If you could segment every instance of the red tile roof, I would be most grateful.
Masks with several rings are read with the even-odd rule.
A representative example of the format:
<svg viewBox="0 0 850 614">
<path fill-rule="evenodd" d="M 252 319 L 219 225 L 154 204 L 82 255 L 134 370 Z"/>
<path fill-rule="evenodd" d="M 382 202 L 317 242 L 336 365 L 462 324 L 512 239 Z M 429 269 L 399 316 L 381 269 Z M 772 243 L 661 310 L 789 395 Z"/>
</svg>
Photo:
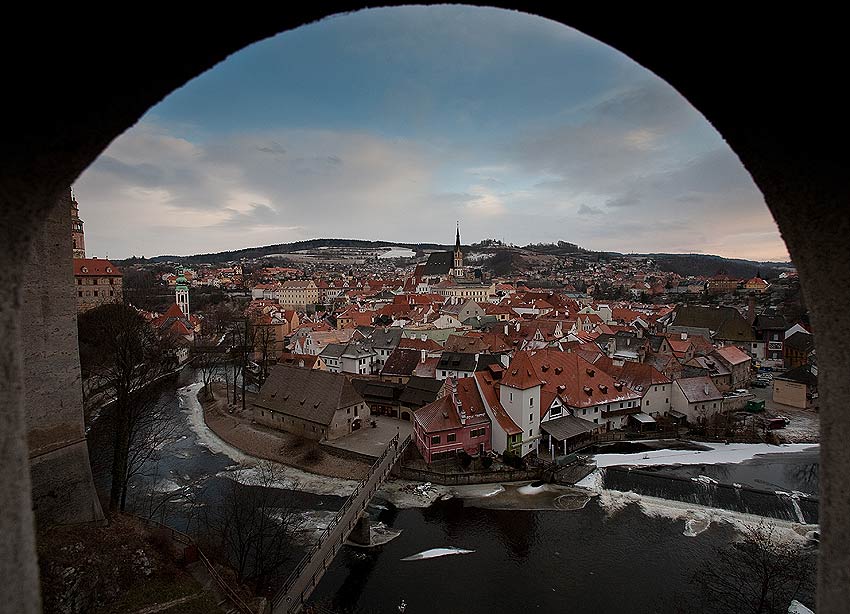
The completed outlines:
<svg viewBox="0 0 850 614">
<path fill-rule="evenodd" d="M 510 435 L 520 434 L 522 430 L 512 419 L 500 402 L 498 385 L 489 372 L 482 371 L 474 374 L 481 393 L 496 420 L 503 431 Z"/>
<path fill-rule="evenodd" d="M 552 398 L 556 394 L 571 407 L 583 407 L 638 399 L 642 396 L 621 383 L 597 366 L 589 362 L 576 353 L 567 353 L 549 348 L 531 354 L 530 359 L 543 381 L 541 397 L 546 396 Z M 541 402 L 541 415 L 549 408 Z"/>
<path fill-rule="evenodd" d="M 502 380 L 502 385 L 506 385 L 516 389 L 528 389 L 540 385 L 541 379 L 527 352 L 521 351 L 516 353 L 507 370 L 505 375 Z"/>
<path fill-rule="evenodd" d="M 736 346 L 731 345 L 719 348 L 713 351 L 730 365 L 736 365 L 750 361 L 751 357 Z"/>
<path fill-rule="evenodd" d="M 122 276 L 122 271 L 108 260 L 96 258 L 89 259 L 85 258 L 76 259 L 73 259 L 74 275 L 79 276 L 118 277 Z"/>
<path fill-rule="evenodd" d="M 428 433 L 458 429 L 462 427 L 469 427 L 489 423 L 482 398 L 472 378 L 464 378 L 457 381 L 456 393 L 451 393 L 414 411 L 414 420 Z M 466 417 L 463 425 L 458 409 L 458 402 Z"/>
</svg>

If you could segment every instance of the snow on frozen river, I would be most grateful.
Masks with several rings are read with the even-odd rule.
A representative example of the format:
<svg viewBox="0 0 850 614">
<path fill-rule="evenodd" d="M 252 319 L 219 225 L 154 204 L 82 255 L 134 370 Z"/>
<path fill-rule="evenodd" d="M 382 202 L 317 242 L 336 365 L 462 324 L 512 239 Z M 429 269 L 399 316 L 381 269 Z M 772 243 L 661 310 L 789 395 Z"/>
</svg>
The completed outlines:
<svg viewBox="0 0 850 614">
<path fill-rule="evenodd" d="M 599 468 L 622 465 L 634 466 L 667 465 L 739 463 L 753 458 L 759 455 L 770 454 L 799 452 L 818 448 L 818 444 L 784 444 L 780 445 L 733 443 L 729 444 L 715 443 L 706 443 L 707 450 L 683 450 L 663 449 L 627 454 L 597 454 L 593 458 Z"/>
</svg>

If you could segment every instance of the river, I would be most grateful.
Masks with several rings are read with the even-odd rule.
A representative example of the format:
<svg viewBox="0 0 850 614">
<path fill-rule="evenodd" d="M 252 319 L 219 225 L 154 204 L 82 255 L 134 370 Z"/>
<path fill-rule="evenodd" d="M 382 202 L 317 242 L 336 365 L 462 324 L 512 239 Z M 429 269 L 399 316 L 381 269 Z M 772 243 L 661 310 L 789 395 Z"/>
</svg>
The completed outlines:
<svg viewBox="0 0 850 614">
<path fill-rule="evenodd" d="M 703 489 L 707 493 L 700 502 L 713 503 L 705 483 L 690 480 L 702 476 L 755 489 L 817 492 L 817 452 L 758 457 L 744 463 L 671 467 L 641 467 L 636 473 L 617 468 L 606 472 L 603 492 L 579 509 L 561 511 L 530 496 L 527 500 L 502 494 L 489 497 L 479 488 L 476 494 L 441 499 L 429 506 L 401 509 L 379 496 L 370 509 L 373 519 L 401 532 L 393 541 L 372 549 L 343 548 L 319 585 L 311 601 L 336 612 L 395 613 L 402 598 L 408 603 L 407 614 L 436 611 L 482 613 L 524 611 L 587 613 L 604 612 L 670 612 L 699 595 L 692 579 L 701 562 L 712 558 L 716 548 L 729 544 L 736 536 L 735 524 L 697 513 L 704 522 L 694 532 L 682 517 L 684 509 L 669 511 L 663 506 L 639 505 L 637 495 L 612 496 L 612 488 L 675 499 L 677 490 Z M 176 528 L 192 530 L 189 501 L 214 502 L 238 463 L 190 427 L 190 410 L 181 406 L 176 389 L 196 381 L 187 369 L 163 390 L 159 408 L 179 429 L 134 481 L 129 506 L 143 515 L 158 507 L 158 516 Z M 313 528 L 321 526 L 344 501 L 339 495 L 298 492 L 294 500 Z M 96 483 L 102 489 L 108 486 L 108 471 L 104 471 L 108 448 L 108 411 L 89 432 Z M 432 548 L 460 547 L 472 553 L 410 561 L 400 560 Z M 329 489 L 311 488 L 319 493 L 339 491 L 331 483 Z M 690 499 L 679 495 L 680 508 Z M 552 502 L 562 495 L 553 489 Z"/>
</svg>

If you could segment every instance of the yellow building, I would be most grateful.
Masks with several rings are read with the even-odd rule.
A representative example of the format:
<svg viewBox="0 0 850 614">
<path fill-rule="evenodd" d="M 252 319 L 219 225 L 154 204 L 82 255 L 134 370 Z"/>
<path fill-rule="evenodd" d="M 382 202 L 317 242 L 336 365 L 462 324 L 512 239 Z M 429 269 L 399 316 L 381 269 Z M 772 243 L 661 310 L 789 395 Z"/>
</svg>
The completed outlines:
<svg viewBox="0 0 850 614">
<path fill-rule="evenodd" d="M 774 378 L 773 383 L 773 401 L 781 404 L 804 409 L 818 408 L 817 374 L 816 367 L 809 365 L 803 365 Z"/>
</svg>

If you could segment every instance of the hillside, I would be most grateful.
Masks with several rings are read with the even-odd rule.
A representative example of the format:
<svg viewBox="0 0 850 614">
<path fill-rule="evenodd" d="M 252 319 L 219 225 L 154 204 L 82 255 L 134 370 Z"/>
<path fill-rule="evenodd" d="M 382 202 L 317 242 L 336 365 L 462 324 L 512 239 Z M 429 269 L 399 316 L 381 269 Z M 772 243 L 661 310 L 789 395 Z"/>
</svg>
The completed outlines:
<svg viewBox="0 0 850 614">
<path fill-rule="evenodd" d="M 555 243 L 530 244 L 523 247 L 482 245 L 462 246 L 469 257 L 469 263 L 483 268 L 498 276 L 520 274 L 525 270 L 555 264 L 560 256 L 588 260 L 626 258 L 652 258 L 661 270 L 670 271 L 683 276 L 711 276 L 721 271 L 733 277 L 750 278 L 760 273 L 763 278 L 774 278 L 791 263 L 764 262 L 726 258 L 714 255 L 654 253 L 642 254 L 623 254 L 615 252 L 595 252 L 567 242 L 559 241 Z M 325 238 L 188 256 L 163 255 L 148 259 L 129 258 L 115 263 L 124 266 L 140 263 L 179 262 L 186 265 L 217 264 L 255 259 L 276 254 L 291 254 L 305 250 L 314 250 L 322 248 L 345 248 L 369 250 L 397 246 L 419 252 L 423 250 L 451 250 L 454 246 L 432 243 L 412 243 L 350 239 L 329 239 Z"/>
<path fill-rule="evenodd" d="M 405 243 L 382 241 L 374 241 L 351 239 L 313 239 L 302 241 L 211 253 L 199 254 L 186 256 L 164 255 L 146 259 L 143 262 L 152 263 L 172 261 L 187 264 L 216 264 L 254 259 L 275 254 L 288 254 L 306 250 L 318 249 L 327 247 L 365 249 L 374 249 L 394 246 L 408 248 L 415 251 L 420 250 L 427 250 L 450 249 L 451 246 L 429 243 Z M 114 262 L 118 264 L 131 264 L 141 260 L 134 258 Z"/>
<path fill-rule="evenodd" d="M 711 276 L 721 271 L 732 277 L 743 278 L 751 278 L 760 273 L 761 277 L 767 279 L 777 277 L 790 263 L 762 262 L 740 259 L 731 259 L 713 255 L 697 254 L 660 254 L 637 254 L 633 256 L 647 257 L 652 258 L 658 265 L 660 269 L 673 272 L 683 276 Z"/>
</svg>

